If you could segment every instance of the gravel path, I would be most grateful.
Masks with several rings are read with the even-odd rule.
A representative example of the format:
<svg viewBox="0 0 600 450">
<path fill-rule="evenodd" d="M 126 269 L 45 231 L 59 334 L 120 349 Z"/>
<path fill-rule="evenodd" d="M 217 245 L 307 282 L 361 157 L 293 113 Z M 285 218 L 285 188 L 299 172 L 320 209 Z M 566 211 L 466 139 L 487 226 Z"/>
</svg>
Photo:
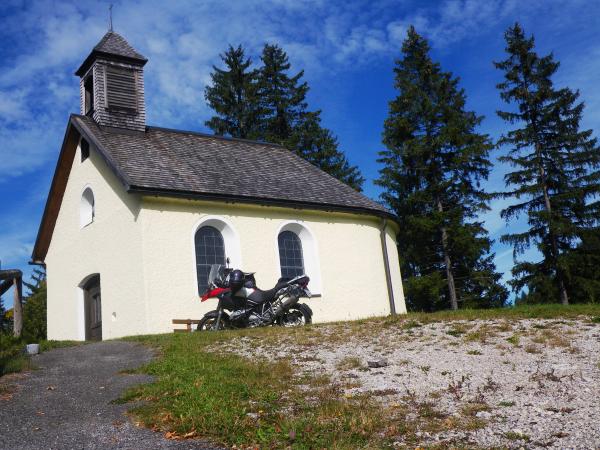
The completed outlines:
<svg viewBox="0 0 600 450">
<path fill-rule="evenodd" d="M 128 386 L 151 381 L 150 377 L 143 375 L 128 375 L 120 373 L 123 369 L 138 367 L 152 359 L 151 350 L 131 343 L 110 341 L 48 351 L 33 358 L 33 365 L 40 369 L 10 377 L 11 382 L 16 388 L 13 394 L 0 399 L 0 449 L 58 449 L 205 449 L 214 448 L 202 442 L 193 440 L 181 441 L 166 440 L 161 434 L 133 425 L 124 413 L 132 406 L 111 404 Z"/>
<path fill-rule="evenodd" d="M 577 320 L 505 320 L 440 322 L 428 324 L 409 322 L 390 324 L 336 324 L 308 329 L 270 343 L 246 337 L 230 342 L 227 350 L 252 358 L 290 359 L 298 370 L 313 374 L 328 373 L 345 396 L 367 392 L 386 406 L 408 410 L 405 420 L 417 424 L 420 445 L 426 447 L 443 443 L 449 447 L 518 448 L 571 448 L 600 449 L 600 324 L 591 322 L 588 317 Z M 470 426 L 449 426 L 445 429 L 432 431 L 422 424 L 426 422 L 420 414 L 431 414 L 433 407 L 436 415 L 449 423 L 466 423 Z M 396 446 L 405 447 L 402 436 L 397 436 Z"/>
</svg>

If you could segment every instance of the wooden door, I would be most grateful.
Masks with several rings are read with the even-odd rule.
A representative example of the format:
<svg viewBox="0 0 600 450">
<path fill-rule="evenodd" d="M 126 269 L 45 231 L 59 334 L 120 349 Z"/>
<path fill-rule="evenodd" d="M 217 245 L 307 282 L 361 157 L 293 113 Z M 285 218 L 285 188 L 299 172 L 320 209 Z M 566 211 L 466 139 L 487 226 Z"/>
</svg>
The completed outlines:
<svg viewBox="0 0 600 450">
<path fill-rule="evenodd" d="M 86 340 L 102 340 L 102 323 L 101 300 L 101 293 L 98 279 L 98 282 L 93 284 L 86 289 Z"/>
</svg>

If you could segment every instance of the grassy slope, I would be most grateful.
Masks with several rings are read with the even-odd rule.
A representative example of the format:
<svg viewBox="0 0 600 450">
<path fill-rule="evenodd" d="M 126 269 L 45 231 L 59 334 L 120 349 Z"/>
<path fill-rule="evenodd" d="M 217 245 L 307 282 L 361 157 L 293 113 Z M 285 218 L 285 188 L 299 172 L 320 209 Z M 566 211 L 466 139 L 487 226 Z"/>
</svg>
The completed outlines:
<svg viewBox="0 0 600 450">
<path fill-rule="evenodd" d="M 350 448 L 367 445 L 372 440 L 370 435 L 382 428 L 381 413 L 365 398 L 339 399 L 335 388 L 329 384 L 327 378 L 316 376 L 309 379 L 296 377 L 292 368 L 287 362 L 268 363 L 264 361 L 250 361 L 237 356 L 210 353 L 203 350 L 206 346 L 248 332 L 203 333 L 150 336 L 134 339 L 158 347 L 164 356 L 144 367 L 143 371 L 158 377 L 157 382 L 133 388 L 122 400 L 146 400 L 145 404 L 132 411 L 144 425 L 167 432 L 170 437 L 207 437 L 216 442 L 231 445 L 258 445 L 262 448 L 273 446 L 279 447 L 289 445 L 302 448 Z"/>
<path fill-rule="evenodd" d="M 136 337 L 130 339 L 157 347 L 162 356 L 139 370 L 157 377 L 156 382 L 134 388 L 123 397 L 122 401 L 141 400 L 146 401 L 132 411 L 142 424 L 164 432 L 173 438 L 201 436 L 226 445 L 270 447 L 315 448 L 380 448 L 390 446 L 395 435 L 403 434 L 405 442 L 411 442 L 417 430 L 468 429 L 483 426 L 471 413 L 459 418 L 449 418 L 436 411 L 433 405 L 412 403 L 394 408 L 383 408 L 368 396 L 344 398 L 324 374 L 316 374 L 309 378 L 299 378 L 285 359 L 275 363 L 207 352 L 207 346 L 245 335 L 258 340 L 277 340 L 280 333 L 293 333 L 296 339 L 307 339 L 320 325 L 291 330 L 271 328 L 212 333 L 173 334 Z M 368 319 L 351 323 L 360 332 L 368 332 L 368 327 L 389 326 L 407 327 L 417 323 L 452 320 L 538 318 L 573 318 L 585 315 L 595 321 L 600 320 L 600 305 L 579 305 L 567 307 L 549 305 L 507 309 L 442 312 L 430 314 L 412 313 L 404 316 Z M 405 419 L 408 411 L 417 412 L 418 417 L 410 422 Z"/>
</svg>

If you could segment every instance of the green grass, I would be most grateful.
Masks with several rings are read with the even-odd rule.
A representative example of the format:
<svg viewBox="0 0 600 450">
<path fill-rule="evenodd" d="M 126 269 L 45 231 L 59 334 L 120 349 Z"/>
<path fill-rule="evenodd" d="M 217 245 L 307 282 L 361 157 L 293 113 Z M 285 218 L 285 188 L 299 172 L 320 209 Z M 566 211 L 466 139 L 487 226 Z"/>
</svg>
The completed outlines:
<svg viewBox="0 0 600 450">
<path fill-rule="evenodd" d="M 418 401 L 414 399 L 387 407 L 377 401 L 375 393 L 345 394 L 341 386 L 335 383 L 325 374 L 309 375 L 301 374 L 284 359 L 273 362 L 245 358 L 231 354 L 221 354 L 207 349 L 234 338 L 244 336 L 260 340 L 277 335 L 313 335 L 315 326 L 299 329 L 282 329 L 274 328 L 209 333 L 171 334 L 136 337 L 128 339 L 150 345 L 158 349 L 161 356 L 138 370 L 156 377 L 155 383 L 137 386 L 126 392 L 118 402 L 142 401 L 130 411 L 137 423 L 161 432 L 170 438 L 201 437 L 223 445 L 240 448 L 345 449 L 368 448 L 389 448 L 399 435 L 408 444 L 418 445 L 417 430 L 425 430 L 435 433 L 451 429 L 475 429 L 484 425 L 482 421 L 469 415 L 453 418 L 437 410 L 434 404 Z M 348 361 L 353 368 L 356 361 Z M 416 417 L 406 418 L 416 413 Z"/>
<path fill-rule="evenodd" d="M 166 432 L 169 437 L 202 436 L 221 444 L 267 448 L 350 448 L 377 447 L 391 443 L 385 434 L 392 427 L 389 416 L 367 395 L 344 397 L 335 385 L 322 377 L 298 376 L 287 361 L 272 362 L 245 359 L 234 355 L 225 355 L 202 350 L 208 345 L 248 332 L 230 332 L 179 334 L 137 337 L 132 339 L 157 347 L 163 356 L 142 368 L 143 372 L 156 376 L 157 382 L 132 388 L 121 398 L 122 402 L 141 399 L 146 402 L 131 411 L 143 425 Z M 254 335 L 260 335 L 262 330 L 255 330 Z"/>
<path fill-rule="evenodd" d="M 0 334 L 0 376 L 10 373 L 17 372 L 28 369 L 29 368 L 30 360 L 24 353 L 24 344 L 22 340 L 15 338 L 10 335 Z"/>
<path fill-rule="evenodd" d="M 498 405 L 502 407 L 511 407 L 515 405 L 515 402 L 513 401 L 501 401 Z"/>
<path fill-rule="evenodd" d="M 459 417 L 451 417 L 437 410 L 434 404 L 413 399 L 387 407 L 378 402 L 373 393 L 347 394 L 325 374 L 301 375 L 284 359 L 273 362 L 244 358 L 231 354 L 221 354 L 208 349 L 212 346 L 243 335 L 260 341 L 264 338 L 319 335 L 314 326 L 300 329 L 271 328 L 211 333 L 170 334 L 137 337 L 128 339 L 150 345 L 158 349 L 161 357 L 140 368 L 140 372 L 156 376 L 156 382 L 135 387 L 126 392 L 118 402 L 142 401 L 130 411 L 137 423 L 161 432 L 171 438 L 200 437 L 221 444 L 238 448 L 346 449 L 367 448 L 389 448 L 399 435 L 409 445 L 417 445 L 419 441 L 416 432 L 420 430 L 436 433 L 451 429 L 473 430 L 485 425 L 483 421 L 466 413 Z M 356 361 L 348 361 L 354 368 Z"/>
<path fill-rule="evenodd" d="M 505 438 L 509 439 L 510 440 L 522 440 L 526 442 L 528 442 L 532 439 L 527 435 L 522 433 L 510 431 L 504 434 Z"/>
<path fill-rule="evenodd" d="M 505 340 L 515 346 L 519 346 L 520 342 L 520 335 L 516 333 L 514 334 Z"/>
<path fill-rule="evenodd" d="M 559 304 L 542 304 L 540 305 L 534 305 L 488 309 L 463 309 L 455 311 L 442 311 L 431 313 L 409 313 L 406 315 L 395 316 L 397 320 L 408 320 L 416 321 L 422 324 L 441 321 L 466 320 L 511 319 L 536 319 L 574 318 L 582 316 L 589 316 L 592 321 L 600 320 L 600 304 L 580 304 L 564 306 Z M 388 318 L 388 320 L 394 320 L 395 318 Z"/>
<path fill-rule="evenodd" d="M 209 350 L 236 338 L 247 337 L 251 347 L 293 342 L 311 355 L 313 347 L 323 344 L 344 343 L 349 335 L 370 335 L 381 327 L 398 329 L 399 333 L 408 333 L 429 323 L 443 321 L 467 321 L 479 319 L 503 319 L 507 323 L 520 318 L 556 319 L 600 316 L 600 305 L 541 305 L 502 309 L 446 311 L 428 314 L 418 313 L 291 329 L 269 328 L 208 333 L 174 334 L 135 337 L 129 339 L 155 347 L 161 356 L 138 370 L 156 377 L 155 382 L 135 387 L 125 393 L 119 402 L 142 401 L 130 411 L 137 422 L 173 438 L 200 437 L 225 445 L 246 448 L 290 448 L 297 449 L 324 448 L 343 449 L 388 447 L 400 434 L 407 445 L 420 443 L 416 431 L 423 430 L 434 433 L 450 429 L 472 430 L 484 426 L 484 422 L 465 412 L 458 419 L 436 411 L 431 404 L 405 401 L 392 407 L 385 407 L 368 394 L 348 395 L 325 374 L 300 375 L 286 358 L 271 362 L 215 352 Z M 346 370 L 359 366 L 360 360 L 348 359 L 337 363 Z M 467 333 L 470 325 L 458 323 L 451 325 L 457 336 Z M 508 340 L 518 346 L 518 334 Z M 473 335 L 473 340 L 483 340 L 480 336 Z"/>
<path fill-rule="evenodd" d="M 69 347 L 86 344 L 82 341 L 64 340 L 59 341 L 57 340 L 44 340 L 39 342 L 40 348 L 40 352 L 44 352 L 49 350 L 61 348 Z"/>
<path fill-rule="evenodd" d="M 358 369 L 364 366 L 363 365 L 363 364 L 359 358 L 355 357 L 345 357 L 336 364 L 336 368 L 339 370 L 347 370 Z"/>
</svg>

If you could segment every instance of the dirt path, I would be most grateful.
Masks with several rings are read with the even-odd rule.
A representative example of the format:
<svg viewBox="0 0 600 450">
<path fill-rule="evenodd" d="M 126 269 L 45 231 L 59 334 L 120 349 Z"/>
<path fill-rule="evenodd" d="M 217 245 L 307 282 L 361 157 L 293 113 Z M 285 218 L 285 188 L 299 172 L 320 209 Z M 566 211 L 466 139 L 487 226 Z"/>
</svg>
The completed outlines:
<svg viewBox="0 0 600 450">
<path fill-rule="evenodd" d="M 150 377 L 142 375 L 127 375 L 120 373 L 123 369 L 136 368 L 152 359 L 152 352 L 145 347 L 125 342 L 102 342 L 77 347 L 58 349 L 34 357 L 33 364 L 40 369 L 15 377 L 12 383 L 17 387 L 11 398 L 0 400 L 0 449 L 192 449 L 208 449 L 213 447 L 198 441 L 179 442 L 165 439 L 161 434 L 135 426 L 124 414 L 131 405 L 118 405 L 110 403 L 129 386 L 150 381 Z"/>
</svg>

